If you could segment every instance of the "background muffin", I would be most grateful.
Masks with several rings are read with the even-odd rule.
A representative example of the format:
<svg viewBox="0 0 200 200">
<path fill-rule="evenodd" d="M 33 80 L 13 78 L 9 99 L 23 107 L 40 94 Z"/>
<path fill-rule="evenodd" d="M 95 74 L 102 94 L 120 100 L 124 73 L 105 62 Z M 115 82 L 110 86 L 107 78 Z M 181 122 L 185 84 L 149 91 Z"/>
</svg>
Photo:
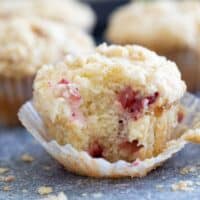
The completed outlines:
<svg viewBox="0 0 200 200">
<path fill-rule="evenodd" d="M 15 0 L 17 1 L 9 0 L 1 0 L 0 3 L 0 17 L 3 18 L 11 17 L 15 16 L 28 17 L 35 17 L 33 16 L 41 17 L 46 19 L 58 21 L 66 23 L 68 25 L 74 25 L 83 29 L 87 30 L 91 30 L 95 22 L 95 16 L 93 12 L 89 6 L 80 2 L 76 0 Z"/>
<path fill-rule="evenodd" d="M 179 120 L 179 110 L 180 112 L 179 99 L 183 96 L 186 87 L 175 64 L 167 60 L 144 48 L 137 46 L 109 46 L 103 45 L 96 49 L 96 53 L 82 57 L 72 56 L 68 56 L 64 62 L 54 65 L 47 65 L 40 69 L 37 75 L 34 85 L 34 104 L 37 110 L 40 114 L 46 126 L 48 133 L 61 144 L 71 144 L 78 150 L 82 150 L 87 151 L 92 157 L 102 157 L 111 161 L 116 161 L 120 159 L 129 161 L 133 161 L 137 158 L 144 159 L 154 156 L 161 152 L 165 147 L 166 143 L 174 137 L 173 132 Z"/>
<path fill-rule="evenodd" d="M 200 34 L 199 30 L 200 18 L 200 3 L 197 1 L 155 1 L 151 2 L 139 2 L 131 3 L 118 9 L 112 16 L 110 20 L 110 24 L 107 31 L 107 39 L 113 43 L 126 44 L 132 44 L 134 43 L 143 45 L 153 50 L 162 55 L 164 55 L 173 60 L 178 64 L 183 75 L 183 79 L 186 80 L 189 90 L 194 91 L 200 90 L 200 76 L 198 75 L 200 72 L 199 38 Z"/>
<path fill-rule="evenodd" d="M 4 124 L 14 124 L 18 121 L 16 114 L 19 108 L 25 101 L 31 97 L 32 81 L 37 71 L 43 64 L 55 62 L 62 58 L 69 53 L 73 53 L 77 54 L 82 53 L 86 53 L 92 50 L 94 46 L 92 39 L 87 35 L 78 29 L 74 28 L 66 27 L 59 23 L 38 19 L 33 19 L 12 18 L 0 20 L 0 121 Z"/>
</svg>

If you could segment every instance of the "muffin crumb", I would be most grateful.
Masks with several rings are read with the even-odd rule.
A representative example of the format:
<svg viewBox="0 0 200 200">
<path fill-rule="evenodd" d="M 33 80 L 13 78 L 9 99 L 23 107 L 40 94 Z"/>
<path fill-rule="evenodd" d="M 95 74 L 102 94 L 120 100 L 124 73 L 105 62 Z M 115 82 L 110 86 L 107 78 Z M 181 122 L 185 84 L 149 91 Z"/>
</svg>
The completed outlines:
<svg viewBox="0 0 200 200">
<path fill-rule="evenodd" d="M 6 191 L 11 191 L 11 187 L 9 186 L 4 186 L 3 189 L 3 191 L 8 192 Z"/>
<path fill-rule="evenodd" d="M 21 160 L 27 163 L 30 163 L 36 159 L 27 153 L 26 153 L 21 156 Z"/>
<path fill-rule="evenodd" d="M 0 174 L 3 174 L 8 172 L 10 170 L 8 168 L 4 168 L 0 167 Z"/>
<path fill-rule="evenodd" d="M 6 177 L 5 177 L 4 181 L 7 182 L 11 182 L 15 181 L 16 177 L 15 179 L 15 176 L 8 176 Z"/>
<path fill-rule="evenodd" d="M 62 192 L 58 194 L 58 196 L 52 195 L 51 195 L 44 199 L 42 200 L 68 200 L 68 197 Z"/>
<path fill-rule="evenodd" d="M 181 175 L 186 175 L 192 173 L 193 173 L 193 174 L 197 172 L 197 167 L 195 166 L 187 166 L 181 169 L 179 170 L 181 171 L 179 171 Z"/>
<path fill-rule="evenodd" d="M 104 195 L 101 193 L 93 193 L 92 196 L 93 198 L 98 199 L 96 198 L 100 198 Z"/>
<path fill-rule="evenodd" d="M 188 180 L 186 181 L 180 181 L 176 183 L 174 183 L 171 187 L 172 191 L 192 191 L 195 189 L 191 186 L 195 185 L 193 183 L 193 181 Z"/>
<path fill-rule="evenodd" d="M 159 191 L 163 191 L 164 187 L 163 185 L 159 184 L 154 187 Z"/>
<path fill-rule="evenodd" d="M 45 195 L 49 194 L 53 192 L 53 188 L 51 187 L 46 186 L 42 186 L 38 188 L 38 193 L 41 195 Z"/>
</svg>

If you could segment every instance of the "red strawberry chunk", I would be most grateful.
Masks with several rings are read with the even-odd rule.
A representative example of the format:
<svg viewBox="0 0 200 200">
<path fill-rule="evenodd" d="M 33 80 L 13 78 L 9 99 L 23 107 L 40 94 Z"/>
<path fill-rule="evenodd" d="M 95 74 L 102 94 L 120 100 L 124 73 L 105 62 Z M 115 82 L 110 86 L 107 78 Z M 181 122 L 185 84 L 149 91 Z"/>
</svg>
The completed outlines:
<svg viewBox="0 0 200 200">
<path fill-rule="evenodd" d="M 101 145 L 100 145 L 98 141 L 94 141 L 91 145 L 90 143 L 89 150 L 88 151 L 91 156 L 95 158 L 99 158 L 103 157 L 103 149 Z"/>
<path fill-rule="evenodd" d="M 184 119 L 185 115 L 184 117 L 184 112 L 180 111 L 178 113 L 178 122 L 181 123 Z"/>
<path fill-rule="evenodd" d="M 57 83 L 60 84 L 67 84 L 65 85 L 69 84 L 69 81 L 63 78 L 64 79 L 62 79 Z"/>
<path fill-rule="evenodd" d="M 157 98 L 159 97 L 159 93 L 157 92 L 156 91 L 153 95 L 145 97 L 142 97 L 138 91 L 133 91 L 131 87 L 127 87 L 119 94 L 119 98 L 118 99 L 122 106 L 131 116 L 134 120 L 137 120 L 143 113 L 145 107 L 150 105 L 156 102 Z"/>
<path fill-rule="evenodd" d="M 152 95 L 145 98 L 148 100 L 148 105 L 150 105 L 156 102 L 157 98 L 159 97 L 159 93 L 157 92 L 156 92 Z"/>
</svg>

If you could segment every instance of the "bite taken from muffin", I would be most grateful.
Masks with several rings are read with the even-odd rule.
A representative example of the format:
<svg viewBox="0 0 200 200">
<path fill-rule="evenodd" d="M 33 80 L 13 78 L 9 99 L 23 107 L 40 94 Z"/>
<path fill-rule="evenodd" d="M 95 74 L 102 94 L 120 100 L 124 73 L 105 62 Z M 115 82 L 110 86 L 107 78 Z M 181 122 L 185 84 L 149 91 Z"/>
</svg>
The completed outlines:
<svg viewBox="0 0 200 200">
<path fill-rule="evenodd" d="M 185 84 L 181 79 L 180 73 L 174 63 L 140 46 L 119 46 L 103 44 L 97 48 L 95 52 L 88 55 L 76 56 L 68 55 L 63 62 L 51 65 L 44 65 L 38 72 L 34 84 L 33 104 L 43 120 L 47 133 L 61 145 L 71 144 L 77 151 L 85 151 L 94 158 L 103 158 L 112 162 L 123 160 L 131 162 L 137 159 L 144 160 L 158 155 L 166 148 L 166 144 L 171 140 L 176 139 L 174 131 L 182 117 L 182 110 L 180 104 L 180 100 L 184 95 L 186 88 Z"/>
</svg>

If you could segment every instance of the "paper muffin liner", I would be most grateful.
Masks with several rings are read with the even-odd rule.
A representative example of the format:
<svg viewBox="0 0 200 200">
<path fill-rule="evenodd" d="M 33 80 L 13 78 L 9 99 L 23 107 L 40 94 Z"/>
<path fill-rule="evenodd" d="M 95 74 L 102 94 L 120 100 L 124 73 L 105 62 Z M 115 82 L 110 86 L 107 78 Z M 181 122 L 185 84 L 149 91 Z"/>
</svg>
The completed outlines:
<svg viewBox="0 0 200 200">
<path fill-rule="evenodd" d="M 179 68 L 181 72 L 183 80 L 186 81 L 188 90 L 191 92 L 195 92 L 200 91 L 200 55 L 198 51 L 193 49 L 186 49 L 182 50 L 181 52 L 181 50 L 173 52 L 170 53 L 165 55 L 167 57 L 171 60 L 175 61 Z"/>
<path fill-rule="evenodd" d="M 63 146 L 59 145 L 56 141 L 51 139 L 48 134 L 46 130 L 42 120 L 31 102 L 27 102 L 20 110 L 18 115 L 22 123 L 27 129 L 39 142 L 46 150 L 49 154 L 65 167 L 68 170 L 77 174 L 87 176 L 100 178 L 101 177 L 117 178 L 124 177 L 142 177 L 152 170 L 159 166 L 165 161 L 170 158 L 174 154 L 181 150 L 187 143 L 191 142 L 196 143 L 200 143 L 200 100 L 197 98 L 187 93 L 182 100 L 182 104 L 189 109 L 186 117 L 183 123 L 178 127 L 176 131 L 180 133 L 181 131 L 181 136 L 177 140 L 169 141 L 166 148 L 162 153 L 155 157 L 148 159 L 142 161 L 138 159 L 132 163 L 120 160 L 116 162 L 112 163 L 104 159 L 100 158 L 92 158 L 88 153 L 83 151 L 79 152 L 73 146 L 69 144 Z"/>
<path fill-rule="evenodd" d="M 29 77 L 25 77 L 20 79 L 1 77 L 0 78 L 0 124 L 4 126 L 9 126 L 18 125 L 19 121 L 17 115 L 19 109 L 27 100 L 31 98 L 32 94 L 32 88 L 33 78 L 34 77 L 30 76 Z"/>
</svg>

